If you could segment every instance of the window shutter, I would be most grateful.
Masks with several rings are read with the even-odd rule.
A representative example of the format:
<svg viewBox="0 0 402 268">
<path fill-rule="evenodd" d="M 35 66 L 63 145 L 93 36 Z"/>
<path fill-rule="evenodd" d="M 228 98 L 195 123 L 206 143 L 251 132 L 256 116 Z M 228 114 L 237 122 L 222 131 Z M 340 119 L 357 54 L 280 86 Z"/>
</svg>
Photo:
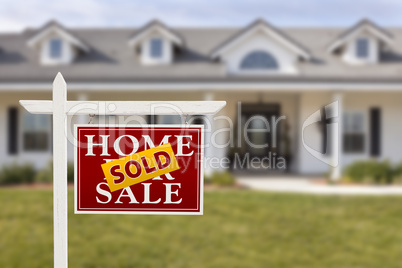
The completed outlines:
<svg viewBox="0 0 402 268">
<path fill-rule="evenodd" d="M 379 108 L 371 108 L 370 111 L 370 155 L 373 157 L 379 157 L 381 154 L 381 109 Z"/>
<path fill-rule="evenodd" d="M 147 115 L 146 119 L 147 123 L 148 124 L 149 124 L 153 125 L 157 123 L 157 116 L 155 115 Z"/>
<path fill-rule="evenodd" d="M 18 153 L 18 108 L 16 107 L 9 107 L 8 110 L 8 152 L 10 155 L 14 155 Z"/>
</svg>

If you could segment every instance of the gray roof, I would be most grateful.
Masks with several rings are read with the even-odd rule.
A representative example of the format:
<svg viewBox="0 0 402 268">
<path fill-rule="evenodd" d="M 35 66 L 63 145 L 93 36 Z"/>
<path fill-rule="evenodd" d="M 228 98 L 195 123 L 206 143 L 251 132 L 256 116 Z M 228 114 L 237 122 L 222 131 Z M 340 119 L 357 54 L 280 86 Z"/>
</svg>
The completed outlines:
<svg viewBox="0 0 402 268">
<path fill-rule="evenodd" d="M 278 82 L 300 81 L 319 82 L 345 81 L 356 82 L 402 82 L 402 28 L 389 28 L 383 29 L 393 36 L 394 45 L 391 50 L 381 52 L 381 63 L 370 65 L 356 66 L 345 63 L 336 54 L 332 54 L 327 51 L 329 45 L 348 28 L 277 28 L 287 37 L 306 49 L 314 58 L 310 61 L 299 61 L 298 66 L 300 73 L 296 75 L 282 76 L 233 76 L 227 74 L 223 63 L 211 59 L 210 55 L 212 51 L 244 29 L 240 28 L 171 28 L 185 41 L 185 47 L 178 51 L 173 64 L 165 66 L 143 66 L 138 57 L 128 45 L 128 40 L 143 28 L 140 28 L 74 29 L 69 27 L 68 31 L 91 47 L 91 51 L 80 55 L 73 63 L 67 65 L 47 66 L 41 65 L 38 59 L 40 53 L 27 46 L 27 41 L 41 29 L 29 29 L 21 33 L 14 33 L 0 34 L 0 83 L 11 82 L 50 82 L 59 70 L 68 82 L 186 82 L 190 81 L 199 82 L 250 82 L 255 81 Z"/>
</svg>

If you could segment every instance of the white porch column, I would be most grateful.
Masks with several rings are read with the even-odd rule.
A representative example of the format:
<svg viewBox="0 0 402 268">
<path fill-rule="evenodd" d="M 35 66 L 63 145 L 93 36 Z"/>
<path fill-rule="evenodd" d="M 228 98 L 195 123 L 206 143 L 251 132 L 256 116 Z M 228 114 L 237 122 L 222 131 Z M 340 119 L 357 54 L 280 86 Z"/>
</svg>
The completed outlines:
<svg viewBox="0 0 402 268">
<path fill-rule="evenodd" d="M 331 180 L 336 181 L 340 179 L 342 175 L 342 166 L 343 144 L 343 94 L 340 92 L 335 92 L 333 95 L 333 102 L 337 102 L 334 106 L 337 111 L 333 111 L 337 117 L 337 123 L 333 124 L 331 136 L 332 142 L 332 161 Z"/>
<path fill-rule="evenodd" d="M 205 174 L 206 176 L 210 175 L 213 171 L 212 166 L 211 168 L 210 161 L 213 156 L 214 158 L 214 151 L 215 151 L 211 141 L 212 133 L 214 129 L 214 124 L 213 115 L 206 115 L 205 117 L 206 123 L 204 131 L 204 140 L 205 144 L 204 155 L 204 160 Z M 214 97 L 213 93 L 209 92 L 204 95 L 204 101 L 213 101 Z"/>
</svg>

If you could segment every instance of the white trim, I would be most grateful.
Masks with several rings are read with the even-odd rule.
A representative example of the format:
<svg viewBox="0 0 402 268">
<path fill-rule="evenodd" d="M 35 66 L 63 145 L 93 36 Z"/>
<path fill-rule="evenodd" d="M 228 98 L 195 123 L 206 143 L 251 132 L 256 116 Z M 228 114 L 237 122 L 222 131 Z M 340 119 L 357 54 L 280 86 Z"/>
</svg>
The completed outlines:
<svg viewBox="0 0 402 268">
<path fill-rule="evenodd" d="M 189 91 L 198 91 L 202 90 L 221 91 L 242 91 L 246 90 L 282 91 L 288 92 L 297 91 L 335 91 L 377 91 L 381 90 L 381 92 L 388 91 L 402 91 L 402 82 L 392 83 L 347 83 L 349 82 L 329 83 L 289 82 L 285 83 L 265 82 L 246 83 L 238 82 L 223 82 L 221 83 L 196 82 L 192 83 L 69 83 L 69 92 L 80 92 L 84 91 L 88 92 L 111 91 Z M 42 91 L 46 92 L 51 90 L 51 84 L 47 83 L 0 83 L 0 91 L 7 92 Z"/>
<path fill-rule="evenodd" d="M 47 36 L 51 33 L 54 32 L 62 38 L 74 45 L 80 48 L 86 52 L 87 52 L 91 49 L 89 47 L 69 33 L 59 27 L 55 26 L 50 26 L 52 27 L 47 28 L 39 33 L 28 40 L 28 46 L 33 47 L 38 43 L 42 41 Z"/>
<path fill-rule="evenodd" d="M 389 37 L 382 33 L 377 29 L 370 25 L 364 25 L 362 26 L 357 28 L 353 31 L 347 35 L 337 40 L 331 44 L 328 48 L 328 52 L 332 52 L 352 38 L 356 36 L 359 33 L 364 30 L 368 31 L 381 40 L 390 45 L 393 41 Z"/>
<path fill-rule="evenodd" d="M 128 45 L 130 46 L 134 46 L 140 42 L 151 32 L 154 31 L 158 31 L 174 43 L 180 46 L 184 45 L 183 44 L 182 40 L 173 34 L 162 27 L 158 25 L 153 25 L 138 35 L 129 40 Z"/>
<path fill-rule="evenodd" d="M 300 49 L 296 46 L 290 42 L 265 25 L 258 24 L 236 38 L 229 43 L 225 45 L 218 50 L 214 53 L 212 54 L 212 58 L 214 59 L 240 42 L 241 42 L 246 39 L 251 35 L 255 33 L 256 31 L 261 30 L 267 35 L 272 37 L 277 41 L 285 46 L 292 51 L 301 56 L 306 60 L 307 60 L 311 59 L 311 55 Z"/>
</svg>

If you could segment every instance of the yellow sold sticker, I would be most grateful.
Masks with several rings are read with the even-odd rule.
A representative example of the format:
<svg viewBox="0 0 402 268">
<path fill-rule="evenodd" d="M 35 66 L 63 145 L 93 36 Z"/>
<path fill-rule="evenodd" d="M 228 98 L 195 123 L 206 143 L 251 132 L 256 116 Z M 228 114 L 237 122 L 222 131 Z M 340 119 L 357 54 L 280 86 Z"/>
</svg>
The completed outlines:
<svg viewBox="0 0 402 268">
<path fill-rule="evenodd" d="M 137 153 L 103 164 L 101 166 L 110 190 L 112 192 L 131 186 L 167 173 L 180 169 L 170 143 L 168 143 Z"/>
</svg>

